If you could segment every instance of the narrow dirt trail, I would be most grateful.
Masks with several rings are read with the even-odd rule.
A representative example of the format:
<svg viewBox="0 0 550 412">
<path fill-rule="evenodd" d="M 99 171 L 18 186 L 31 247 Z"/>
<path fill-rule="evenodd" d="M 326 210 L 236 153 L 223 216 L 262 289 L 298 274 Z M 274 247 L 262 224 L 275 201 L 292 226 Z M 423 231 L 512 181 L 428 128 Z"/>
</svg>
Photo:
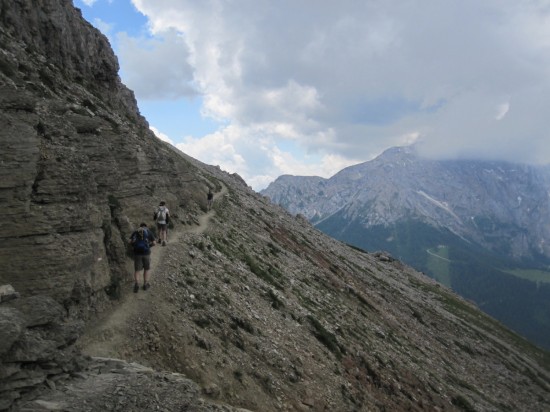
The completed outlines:
<svg viewBox="0 0 550 412">
<path fill-rule="evenodd" d="M 198 217 L 199 225 L 171 231 L 166 247 L 156 246 L 151 249 L 151 262 L 150 277 L 151 287 L 147 292 L 140 289 L 138 293 L 133 293 L 130 289 L 133 285 L 133 281 L 123 285 L 127 289 L 119 302 L 111 308 L 102 313 L 96 320 L 92 322 L 79 339 L 77 345 L 85 355 L 97 357 L 122 358 L 127 347 L 130 342 L 131 330 L 134 320 L 141 314 L 148 313 L 152 307 L 158 306 L 161 302 L 162 296 L 159 290 L 155 290 L 155 277 L 164 255 L 172 244 L 177 244 L 182 235 L 186 233 L 200 234 L 207 230 L 210 220 L 215 214 L 215 210 L 211 210 Z M 222 190 L 214 194 L 214 203 L 219 198 L 227 193 L 226 185 L 222 185 Z M 141 285 L 142 281 L 141 274 L 139 280 Z M 133 272 L 128 276 L 133 278 Z"/>
</svg>

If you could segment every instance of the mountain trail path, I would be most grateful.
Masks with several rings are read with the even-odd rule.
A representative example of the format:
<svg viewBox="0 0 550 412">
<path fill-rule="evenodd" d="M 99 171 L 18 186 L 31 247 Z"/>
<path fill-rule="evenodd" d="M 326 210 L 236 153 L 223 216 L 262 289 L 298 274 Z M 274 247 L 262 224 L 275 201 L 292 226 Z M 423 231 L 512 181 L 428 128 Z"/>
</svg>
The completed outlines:
<svg viewBox="0 0 550 412">
<path fill-rule="evenodd" d="M 115 358 L 141 361 L 137 353 L 136 340 L 136 329 L 145 324 L 155 324 L 159 316 L 163 317 L 163 309 L 166 305 L 166 291 L 161 287 L 161 278 L 166 272 L 163 267 L 166 257 L 180 252 L 174 248 L 178 248 L 178 242 L 184 234 L 200 234 L 206 231 L 210 224 L 210 220 L 215 214 L 215 210 L 212 209 L 198 217 L 198 225 L 180 227 L 169 232 L 167 246 L 156 245 L 151 250 L 151 266 L 149 276 L 151 288 L 144 292 L 141 287 L 138 293 L 133 293 L 133 262 L 132 270 L 128 275 L 128 280 L 123 282 L 124 289 L 121 299 L 98 315 L 96 319 L 92 320 L 77 341 L 77 347 L 86 355 L 93 357 Z M 228 192 L 226 186 L 222 184 L 222 189 L 214 194 L 214 203 Z M 141 286 L 144 281 L 141 272 L 138 279 Z"/>
</svg>

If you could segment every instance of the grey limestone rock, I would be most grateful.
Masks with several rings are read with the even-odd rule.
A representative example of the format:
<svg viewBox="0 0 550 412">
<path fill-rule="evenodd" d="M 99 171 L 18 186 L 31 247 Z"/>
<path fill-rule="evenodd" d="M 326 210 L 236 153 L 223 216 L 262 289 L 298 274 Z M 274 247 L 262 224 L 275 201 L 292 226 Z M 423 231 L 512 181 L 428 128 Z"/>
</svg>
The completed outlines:
<svg viewBox="0 0 550 412">
<path fill-rule="evenodd" d="M 15 291 L 15 289 L 10 285 L 4 285 L 0 286 L 0 303 L 19 298 L 19 293 Z"/>
<path fill-rule="evenodd" d="M 27 297 L 18 299 L 13 301 L 10 305 L 18 310 L 25 315 L 26 327 L 42 326 L 55 323 L 61 323 L 65 313 L 63 308 L 59 303 L 49 296 L 41 295 Z"/>
<path fill-rule="evenodd" d="M 26 320 L 24 316 L 16 309 L 3 306 L 0 306 L 0 357 L 3 356 L 20 337 L 25 327 Z"/>
</svg>

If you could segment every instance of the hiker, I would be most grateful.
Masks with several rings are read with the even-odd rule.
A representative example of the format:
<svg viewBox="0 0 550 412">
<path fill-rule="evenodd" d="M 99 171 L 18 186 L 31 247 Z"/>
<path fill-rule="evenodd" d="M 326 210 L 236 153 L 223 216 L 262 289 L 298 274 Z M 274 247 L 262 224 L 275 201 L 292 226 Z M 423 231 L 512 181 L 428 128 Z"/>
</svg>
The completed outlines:
<svg viewBox="0 0 550 412">
<path fill-rule="evenodd" d="M 154 215 L 154 218 L 157 224 L 158 234 L 158 241 L 162 242 L 162 246 L 166 246 L 167 238 L 167 228 L 170 218 L 170 214 L 168 209 L 165 205 L 165 201 L 161 201 L 157 210 Z"/>
<path fill-rule="evenodd" d="M 155 240 L 153 235 L 147 227 L 146 223 L 140 223 L 139 228 L 133 232 L 130 238 L 130 244 L 132 244 L 134 252 L 134 282 L 135 280 L 134 289 L 134 293 L 139 292 L 139 287 L 138 276 L 140 271 L 143 270 L 143 290 L 147 290 L 150 286 L 148 282 L 148 276 L 150 268 L 150 253 L 151 255 L 150 247 L 155 246 Z"/>
<path fill-rule="evenodd" d="M 211 210 L 213 203 L 213 198 L 214 196 L 210 188 L 207 195 L 207 210 Z"/>
</svg>

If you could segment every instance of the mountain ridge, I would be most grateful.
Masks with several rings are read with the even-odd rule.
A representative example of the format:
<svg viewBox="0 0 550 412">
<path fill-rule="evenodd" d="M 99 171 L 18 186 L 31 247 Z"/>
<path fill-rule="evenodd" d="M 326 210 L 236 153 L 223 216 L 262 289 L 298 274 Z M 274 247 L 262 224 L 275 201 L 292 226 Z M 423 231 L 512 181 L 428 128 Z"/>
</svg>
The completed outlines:
<svg viewBox="0 0 550 412">
<path fill-rule="evenodd" d="M 385 254 L 370 254 L 324 235 L 303 218 L 293 216 L 247 186 L 239 176 L 199 162 L 156 138 L 137 109 L 133 95 L 118 79 L 116 59 L 105 37 L 90 26 L 68 0 L 0 0 L 0 141 L 5 149 L 0 154 L 2 214 L 0 261 L 5 269 L 0 274 L 0 410 L 131 410 L 135 411 L 168 410 L 220 411 L 513 410 L 545 411 L 550 406 L 550 355 L 521 338 L 440 284 Z M 168 203 L 173 219 L 168 245 L 154 247 L 150 289 L 133 294 L 133 265 L 127 239 L 142 220 L 154 227 L 152 212 L 161 199 Z M 104 317 L 118 313 L 126 316 L 116 327 L 94 328 Z M 207 211 L 206 194 L 209 189 L 218 194 L 211 214 Z M 137 311 L 121 313 L 128 301 Z"/>
<path fill-rule="evenodd" d="M 550 234 L 549 225 L 537 223 L 546 221 L 550 214 L 550 209 L 547 192 L 541 189 L 550 186 L 550 175 L 546 168 L 505 162 L 456 160 L 441 161 L 422 159 L 415 154 L 413 148 L 390 148 L 374 160 L 346 168 L 328 179 L 320 180 L 316 177 L 293 179 L 288 176 L 283 179 L 287 186 L 296 185 L 294 189 L 309 197 L 307 200 L 295 198 L 296 194 L 284 193 L 279 178 L 261 192 L 273 199 L 275 203 L 282 204 L 292 213 L 300 213 L 315 223 L 319 219 L 325 219 L 337 210 L 347 207 L 348 213 L 354 213 L 353 205 L 355 200 L 360 200 L 360 205 L 376 201 L 377 206 L 370 210 L 368 216 L 361 216 L 366 226 L 398 221 L 406 213 L 422 218 L 436 226 L 447 227 L 459 234 L 483 244 L 483 234 L 476 232 L 475 224 L 467 214 L 492 215 L 496 219 L 510 222 L 518 227 L 525 227 L 529 222 L 526 215 L 539 212 L 541 216 L 536 219 L 537 224 L 527 229 L 534 234 L 529 246 L 523 245 L 521 239 L 515 241 L 514 256 L 519 257 L 532 254 L 528 247 L 550 257 L 550 250 L 544 241 Z M 507 188 L 498 181 L 515 180 L 516 188 Z M 528 191 L 529 185 L 538 188 L 537 198 L 533 200 Z M 514 214 L 515 202 L 526 210 Z M 510 191 L 503 197 L 498 191 Z M 307 209 L 309 205 L 323 210 Z M 469 188 L 475 195 L 464 193 Z M 452 211 L 449 207 L 449 203 L 458 210 Z M 462 188 L 462 193 L 457 193 L 457 188 Z M 523 197 L 518 190 L 523 188 Z M 455 222 L 448 222 L 450 216 Z M 528 188 L 519 186 L 524 183 Z"/>
</svg>

